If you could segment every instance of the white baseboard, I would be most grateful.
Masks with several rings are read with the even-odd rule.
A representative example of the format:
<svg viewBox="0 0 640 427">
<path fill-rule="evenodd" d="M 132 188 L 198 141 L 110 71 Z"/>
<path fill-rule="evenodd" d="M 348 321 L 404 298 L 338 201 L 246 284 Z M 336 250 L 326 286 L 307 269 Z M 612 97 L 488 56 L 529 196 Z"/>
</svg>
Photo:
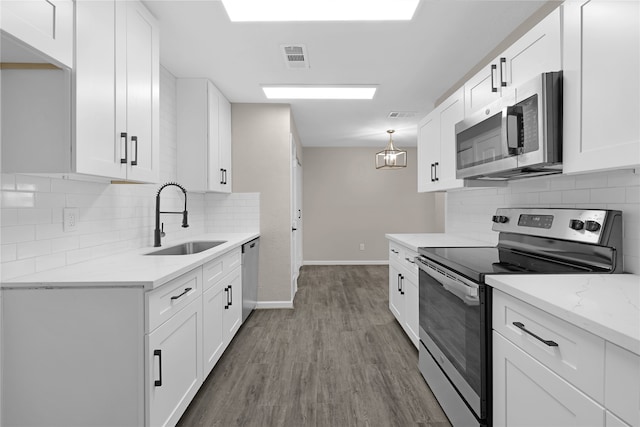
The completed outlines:
<svg viewBox="0 0 640 427">
<path fill-rule="evenodd" d="M 256 309 L 292 309 L 293 307 L 293 302 L 291 301 L 258 301 L 257 304 Z"/>
<path fill-rule="evenodd" d="M 302 265 L 386 265 L 390 262 L 387 258 L 386 260 L 358 260 L 346 261 L 342 260 L 338 261 L 313 261 L 305 260 Z"/>
</svg>

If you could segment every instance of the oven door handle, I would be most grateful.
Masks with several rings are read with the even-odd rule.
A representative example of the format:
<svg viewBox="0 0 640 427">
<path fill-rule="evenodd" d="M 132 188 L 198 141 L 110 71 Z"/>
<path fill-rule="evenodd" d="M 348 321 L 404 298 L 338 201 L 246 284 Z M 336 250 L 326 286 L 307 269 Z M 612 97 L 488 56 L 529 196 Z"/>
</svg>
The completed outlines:
<svg viewBox="0 0 640 427">
<path fill-rule="evenodd" d="M 463 301 L 466 305 L 475 306 L 480 304 L 479 295 L 479 290 L 477 286 L 472 286 L 457 280 L 451 278 L 441 273 L 430 265 L 418 257 L 417 256 L 416 260 L 423 264 L 419 267 L 444 287 L 443 288 Z"/>
<path fill-rule="evenodd" d="M 448 291 L 463 301 L 467 305 L 471 306 L 475 306 L 480 304 L 478 293 L 478 289 L 466 285 L 462 283 L 451 280 L 452 279 L 445 278 L 442 282 L 444 289 Z"/>
</svg>

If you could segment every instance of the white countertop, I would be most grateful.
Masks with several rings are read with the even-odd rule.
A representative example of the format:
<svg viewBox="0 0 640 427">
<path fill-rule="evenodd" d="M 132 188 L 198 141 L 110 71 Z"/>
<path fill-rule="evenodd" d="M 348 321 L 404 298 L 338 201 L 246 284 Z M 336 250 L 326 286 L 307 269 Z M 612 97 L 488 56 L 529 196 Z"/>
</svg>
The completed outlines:
<svg viewBox="0 0 640 427">
<path fill-rule="evenodd" d="M 462 247 L 485 246 L 494 246 L 496 245 L 486 242 L 472 239 L 459 235 L 444 233 L 415 233 L 411 234 L 385 234 L 386 238 L 418 252 L 418 247 Z"/>
<path fill-rule="evenodd" d="M 66 286 L 77 287 L 122 286 L 142 287 L 146 289 L 153 289 L 259 236 L 257 233 L 221 233 L 205 234 L 180 241 L 163 244 L 163 248 L 176 245 L 185 241 L 222 240 L 227 242 L 213 248 L 196 254 L 184 255 L 144 256 L 148 253 L 162 248 L 147 247 L 118 254 L 24 276 L 14 278 L 2 283 L 2 288 L 33 287 L 47 287 Z"/>
<path fill-rule="evenodd" d="M 491 286 L 588 331 L 636 354 L 640 355 L 640 275 L 627 274 L 591 275 L 575 275 L 502 275 L 486 276 L 486 283 Z"/>
</svg>

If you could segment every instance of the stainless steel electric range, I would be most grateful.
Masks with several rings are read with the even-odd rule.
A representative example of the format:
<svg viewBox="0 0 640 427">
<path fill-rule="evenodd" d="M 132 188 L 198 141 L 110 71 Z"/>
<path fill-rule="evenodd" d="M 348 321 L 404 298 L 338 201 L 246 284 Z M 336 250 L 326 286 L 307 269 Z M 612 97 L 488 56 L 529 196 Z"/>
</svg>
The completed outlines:
<svg viewBox="0 0 640 427">
<path fill-rule="evenodd" d="M 610 210 L 509 208 L 498 210 L 492 218 L 494 231 L 499 232 L 499 243 L 494 247 L 470 247 L 420 248 L 416 261 L 420 268 L 419 285 L 419 313 L 420 335 L 419 367 L 422 374 L 454 426 L 491 426 L 491 288 L 484 283 L 485 275 L 502 274 L 622 273 L 622 213 Z"/>
</svg>

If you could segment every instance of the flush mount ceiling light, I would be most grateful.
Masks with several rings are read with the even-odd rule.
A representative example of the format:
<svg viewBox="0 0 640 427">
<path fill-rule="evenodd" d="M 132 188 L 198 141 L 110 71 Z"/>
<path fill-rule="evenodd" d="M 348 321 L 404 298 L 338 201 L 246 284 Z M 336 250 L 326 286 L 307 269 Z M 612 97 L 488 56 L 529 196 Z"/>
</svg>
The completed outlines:
<svg viewBox="0 0 640 427">
<path fill-rule="evenodd" d="M 375 159 L 376 165 L 376 169 L 389 169 L 402 168 L 407 166 L 407 151 L 399 149 L 395 147 L 392 138 L 393 130 L 387 130 L 389 137 L 389 141 L 385 149 L 377 153 Z"/>
<path fill-rule="evenodd" d="M 342 99 L 365 100 L 373 98 L 377 88 L 374 86 L 262 86 L 263 90 L 267 99 Z"/>
<path fill-rule="evenodd" d="M 386 21 L 411 20 L 420 0 L 282 0 L 222 0 L 222 1 L 230 20 L 234 22 L 297 21 Z"/>
</svg>

